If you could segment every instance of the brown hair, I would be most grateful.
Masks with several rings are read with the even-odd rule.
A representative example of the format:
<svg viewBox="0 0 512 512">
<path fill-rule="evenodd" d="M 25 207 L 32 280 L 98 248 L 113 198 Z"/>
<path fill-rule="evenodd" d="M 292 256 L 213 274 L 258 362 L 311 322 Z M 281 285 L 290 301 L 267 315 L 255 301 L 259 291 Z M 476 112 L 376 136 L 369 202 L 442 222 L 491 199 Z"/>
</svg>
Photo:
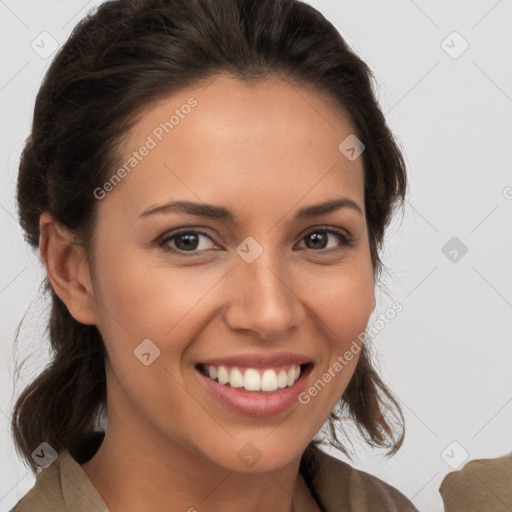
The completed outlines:
<svg viewBox="0 0 512 512">
<path fill-rule="evenodd" d="M 396 206 L 403 205 L 406 187 L 406 171 L 403 157 L 375 98 L 372 71 L 350 48 L 333 25 L 311 6 L 296 0 L 121 0 L 105 2 L 79 22 L 50 65 L 36 98 L 32 129 L 25 143 L 20 162 L 17 195 L 20 223 L 31 246 L 39 247 L 39 217 L 48 210 L 60 224 L 72 231 L 85 249 L 91 263 L 97 201 L 92 191 L 104 183 L 120 158 L 120 144 L 140 112 L 154 100 L 224 72 L 247 82 L 278 76 L 300 87 L 308 85 L 329 94 L 348 113 L 358 137 L 367 146 L 362 154 L 364 167 L 365 203 L 371 258 L 376 279 L 384 268 L 379 256 L 385 230 Z M 51 364 L 18 396 L 11 423 L 16 450 L 36 470 L 31 454 L 43 440 L 59 451 L 77 449 L 81 436 L 93 430 L 106 409 L 105 348 L 97 326 L 80 324 L 73 318 L 46 278 L 43 285 L 53 301 L 48 326 L 52 352 Z M 374 369 L 365 344 L 354 374 L 339 404 L 338 413 L 334 410 L 329 418 L 332 446 L 348 453 L 336 436 L 335 420 L 343 426 L 352 418 L 365 441 L 373 446 L 387 448 L 388 456 L 396 452 L 404 440 L 403 414 L 398 403 Z M 309 451 L 322 441 L 314 440 L 308 447 Z"/>
</svg>

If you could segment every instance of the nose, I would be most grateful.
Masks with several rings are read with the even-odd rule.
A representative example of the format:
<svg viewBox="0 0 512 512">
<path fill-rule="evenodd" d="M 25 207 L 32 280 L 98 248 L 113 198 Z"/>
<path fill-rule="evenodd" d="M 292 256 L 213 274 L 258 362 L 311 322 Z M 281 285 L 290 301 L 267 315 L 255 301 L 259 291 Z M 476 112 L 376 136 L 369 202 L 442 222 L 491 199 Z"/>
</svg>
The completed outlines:
<svg viewBox="0 0 512 512">
<path fill-rule="evenodd" d="M 240 259 L 236 264 L 238 268 L 230 273 L 229 286 L 229 300 L 224 315 L 224 319 L 229 328 L 238 331 L 244 331 L 249 335 L 267 340 L 274 339 L 287 334 L 301 323 L 304 316 L 304 308 L 297 285 L 289 271 L 268 256 L 268 251 L 264 253 L 250 264 Z"/>
</svg>

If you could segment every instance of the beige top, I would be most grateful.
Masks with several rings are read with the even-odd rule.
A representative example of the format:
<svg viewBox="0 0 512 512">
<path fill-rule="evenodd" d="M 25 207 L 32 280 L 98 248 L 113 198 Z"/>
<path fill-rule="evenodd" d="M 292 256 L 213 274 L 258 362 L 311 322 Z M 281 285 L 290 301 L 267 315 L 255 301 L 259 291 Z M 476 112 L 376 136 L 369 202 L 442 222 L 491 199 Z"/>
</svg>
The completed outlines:
<svg viewBox="0 0 512 512">
<path fill-rule="evenodd" d="M 512 455 L 492 459 L 483 459 L 473 460 L 465 464 L 461 470 L 450 473 L 444 478 L 439 489 L 445 505 L 445 512 L 512 512 Z"/>
<path fill-rule="evenodd" d="M 318 455 L 318 466 L 315 475 L 312 489 L 318 498 L 320 507 L 326 512 L 419 512 L 412 503 L 398 490 L 381 480 L 367 473 L 353 468 L 348 464 L 316 448 Z M 109 512 L 106 505 L 79 463 L 65 450 L 60 453 L 58 457 L 52 464 L 37 475 L 35 484 L 29 492 L 21 498 L 11 512 Z"/>
</svg>

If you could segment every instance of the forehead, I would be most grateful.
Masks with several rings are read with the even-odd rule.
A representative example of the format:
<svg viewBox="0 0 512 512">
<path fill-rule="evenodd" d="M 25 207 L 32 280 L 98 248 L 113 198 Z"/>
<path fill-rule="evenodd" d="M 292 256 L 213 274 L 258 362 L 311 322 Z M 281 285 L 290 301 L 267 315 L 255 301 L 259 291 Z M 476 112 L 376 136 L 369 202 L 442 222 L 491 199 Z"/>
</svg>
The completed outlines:
<svg viewBox="0 0 512 512">
<path fill-rule="evenodd" d="M 361 201 L 363 197 L 363 168 L 362 157 L 350 162 L 338 149 L 341 142 L 355 130 L 341 107 L 329 95 L 311 88 L 288 83 L 275 78 L 248 84 L 231 77 L 221 75 L 154 102 L 141 113 L 123 146 L 124 164 L 128 172 L 109 196 L 109 202 L 117 201 L 124 204 L 124 213 L 132 216 L 149 205 L 175 198 L 213 203 L 228 202 L 248 205 L 254 200 L 260 207 L 279 204 L 283 207 L 295 204 L 308 194 L 307 205 L 329 194 L 333 196 L 345 195 Z"/>
</svg>

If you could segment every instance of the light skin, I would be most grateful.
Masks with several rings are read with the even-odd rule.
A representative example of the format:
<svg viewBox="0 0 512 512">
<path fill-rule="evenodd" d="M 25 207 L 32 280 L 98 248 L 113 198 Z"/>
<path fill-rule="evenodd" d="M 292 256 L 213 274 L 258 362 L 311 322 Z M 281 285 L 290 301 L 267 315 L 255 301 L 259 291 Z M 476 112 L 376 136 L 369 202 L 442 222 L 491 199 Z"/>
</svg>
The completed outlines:
<svg viewBox="0 0 512 512">
<path fill-rule="evenodd" d="M 319 510 L 298 470 L 302 453 L 330 415 L 352 378 L 358 355 L 307 404 L 298 403 L 282 414 L 259 418 L 239 414 L 218 403 L 201 382 L 194 365 L 204 360 L 234 354 L 288 351 L 308 356 L 315 363 L 306 390 L 326 372 L 366 327 L 374 305 L 374 283 L 364 205 L 364 185 L 362 157 L 350 162 L 337 147 L 354 130 L 346 114 L 324 93 L 271 78 L 250 86 L 224 75 L 153 103 L 144 111 L 122 146 L 127 156 L 142 146 L 154 129 L 192 96 L 199 102 L 104 199 L 98 201 L 98 221 L 95 233 L 95 266 L 92 272 L 80 245 L 70 245 L 71 236 L 46 213 L 41 216 L 41 252 L 51 284 L 77 321 L 98 326 L 108 353 L 107 375 L 108 425 L 105 438 L 97 454 L 82 467 L 111 512 L 150 510 L 154 512 L 184 511 L 235 512 L 286 511 Z M 213 204 L 233 211 L 234 222 L 173 212 L 139 217 L 142 211 L 171 200 Z M 345 207 L 310 218 L 295 218 L 300 208 L 347 197 L 361 209 Z M 160 349 L 160 356 L 146 367 L 133 353 L 143 339 L 149 339 Z M 195 246 L 179 236 L 165 243 L 176 252 L 165 252 L 157 241 L 183 228 L 202 232 Z M 250 235 L 263 249 L 263 253 L 249 264 L 235 250 Z M 249 468 L 236 455 L 249 442 L 256 447 L 262 457 Z M 352 247 L 321 228 L 335 228 L 355 239 Z M 323 245 L 310 235 L 326 237 Z"/>
</svg>

